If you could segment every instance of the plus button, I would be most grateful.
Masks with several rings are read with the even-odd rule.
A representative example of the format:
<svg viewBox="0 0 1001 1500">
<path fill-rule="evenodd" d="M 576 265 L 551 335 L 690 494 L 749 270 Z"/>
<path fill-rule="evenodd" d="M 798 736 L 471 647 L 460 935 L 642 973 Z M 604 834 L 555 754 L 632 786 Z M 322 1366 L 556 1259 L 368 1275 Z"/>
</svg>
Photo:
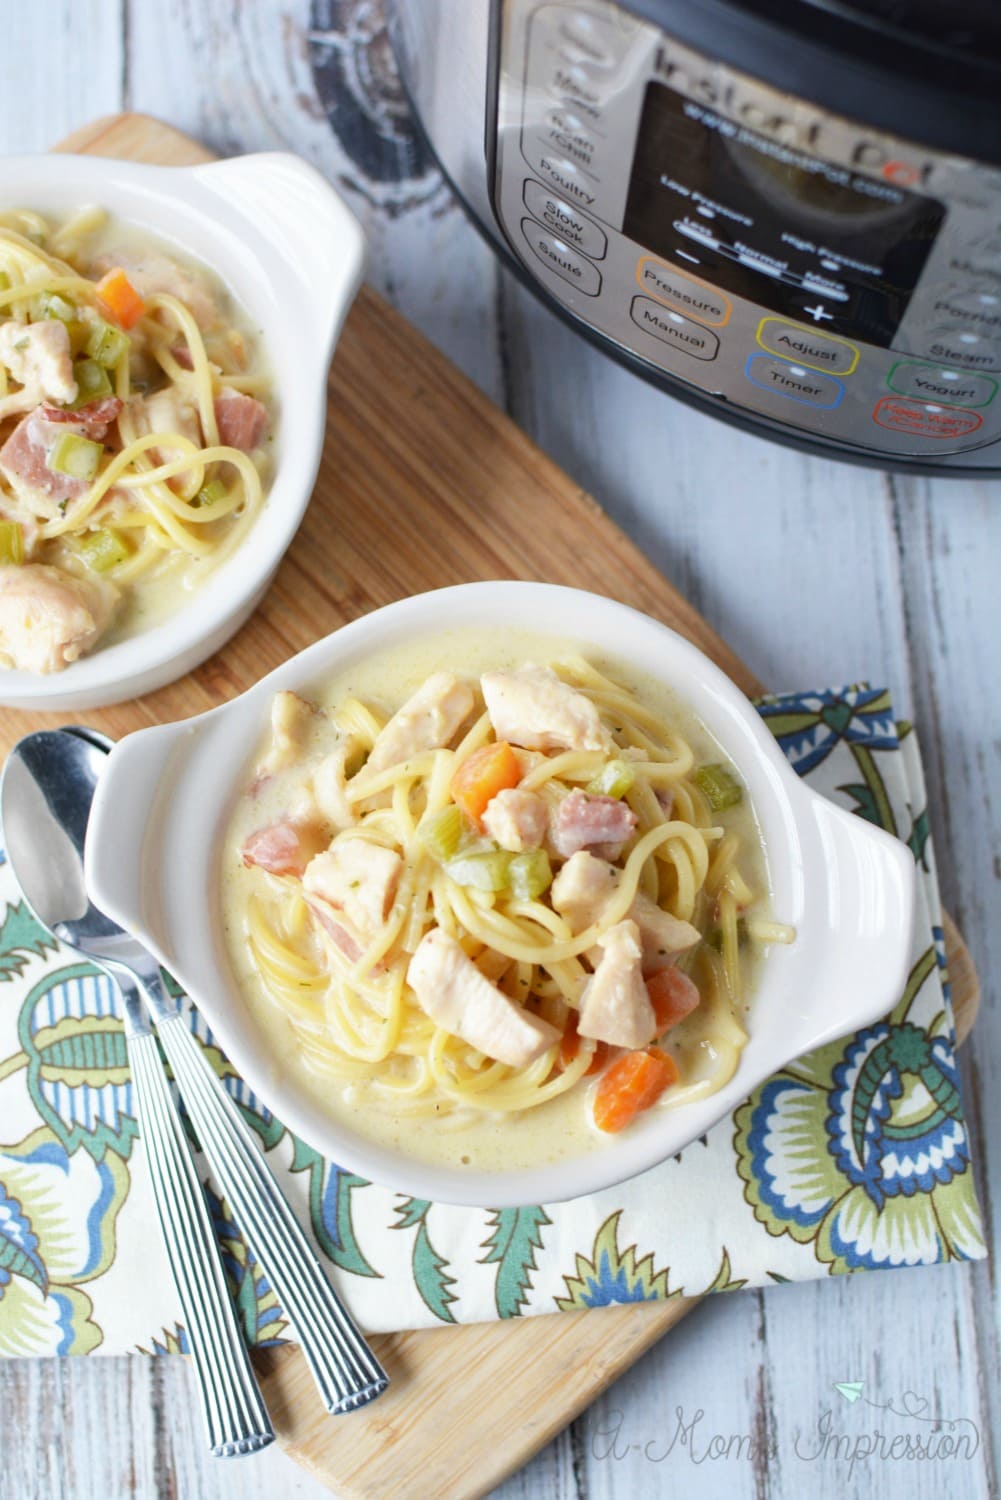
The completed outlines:
<svg viewBox="0 0 1001 1500">
<path fill-rule="evenodd" d="M 833 315 L 827 312 L 823 304 L 819 303 L 814 307 L 805 307 L 804 311 L 811 316 L 816 323 L 826 320 L 833 320 Z"/>
</svg>

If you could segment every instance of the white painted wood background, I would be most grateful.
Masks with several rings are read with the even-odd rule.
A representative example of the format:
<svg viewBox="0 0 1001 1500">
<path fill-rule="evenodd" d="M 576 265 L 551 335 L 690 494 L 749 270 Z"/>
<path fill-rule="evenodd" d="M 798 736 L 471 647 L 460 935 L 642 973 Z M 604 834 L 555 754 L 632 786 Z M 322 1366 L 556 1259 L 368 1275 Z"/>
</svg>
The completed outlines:
<svg viewBox="0 0 1001 1500">
<path fill-rule="evenodd" d="M 309 0 L 25 0 L 5 6 L 0 73 L 0 152 L 40 151 L 92 117 L 130 107 L 154 113 L 225 153 L 279 147 L 302 153 L 344 189 L 371 237 L 370 279 L 607 508 L 768 684 L 784 689 L 872 678 L 890 684 L 899 711 L 915 717 L 923 741 L 945 899 L 969 940 L 984 981 L 986 1003 L 962 1069 L 989 1237 L 994 1237 L 990 1192 L 1001 1203 L 1001 1042 L 996 979 L 1001 970 L 1001 683 L 1001 484 L 901 479 L 802 456 L 734 432 L 670 401 L 588 349 L 500 271 L 443 187 L 425 180 L 422 193 L 364 192 L 318 101 L 309 60 Z M 862 1495 L 888 1500 L 987 1500 L 1001 1493 L 998 1306 L 991 1263 L 869 1275 L 712 1299 L 497 1494 L 500 1500 L 642 1500 L 674 1493 L 689 1500 L 773 1500 Z M 232 1466 L 206 1459 L 187 1372 L 180 1360 L 85 1360 L 0 1365 L 0 1497 L 4 1500 L 270 1500 L 328 1494 L 277 1451 Z M 800 1461 L 836 1381 L 864 1380 L 884 1400 L 913 1390 L 942 1414 L 975 1420 L 983 1442 L 974 1460 L 960 1465 L 886 1461 L 862 1467 Z M 673 1429 L 676 1404 L 704 1411 L 703 1432 L 763 1437 L 773 1457 L 696 1463 L 686 1449 L 657 1464 L 641 1450 Z M 379 52 L 379 0 L 335 0 L 328 9 L 359 87 L 365 87 L 366 36 Z M 600 1435 L 619 1423 L 618 1461 Z"/>
</svg>

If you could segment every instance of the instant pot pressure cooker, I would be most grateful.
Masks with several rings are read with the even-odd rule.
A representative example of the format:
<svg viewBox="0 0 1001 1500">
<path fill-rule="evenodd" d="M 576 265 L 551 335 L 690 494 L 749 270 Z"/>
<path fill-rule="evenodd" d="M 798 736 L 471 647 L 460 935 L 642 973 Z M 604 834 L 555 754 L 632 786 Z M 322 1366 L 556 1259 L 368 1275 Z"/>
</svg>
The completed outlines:
<svg viewBox="0 0 1001 1500">
<path fill-rule="evenodd" d="M 390 24 L 406 87 L 436 157 L 473 218 L 523 280 L 597 345 L 668 392 L 752 431 L 835 457 L 923 472 L 1001 475 L 1001 9 L 985 0 L 580 0 L 395 0 Z"/>
</svg>

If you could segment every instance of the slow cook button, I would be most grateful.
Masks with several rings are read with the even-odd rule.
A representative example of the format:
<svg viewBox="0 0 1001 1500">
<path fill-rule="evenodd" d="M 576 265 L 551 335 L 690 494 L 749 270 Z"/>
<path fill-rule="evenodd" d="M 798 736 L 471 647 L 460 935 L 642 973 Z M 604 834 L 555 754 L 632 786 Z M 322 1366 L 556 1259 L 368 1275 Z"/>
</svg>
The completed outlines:
<svg viewBox="0 0 1001 1500">
<path fill-rule="evenodd" d="M 601 276 L 597 268 L 568 245 L 564 239 L 547 231 L 533 219 L 524 218 L 521 227 L 529 246 L 540 261 L 561 278 L 588 296 L 597 296 L 601 286 Z"/>
<path fill-rule="evenodd" d="M 600 260 L 606 255 L 607 237 L 602 229 L 570 203 L 530 178 L 524 182 L 523 199 L 525 206 L 534 217 L 562 238 L 592 259 Z"/>
<path fill-rule="evenodd" d="M 719 339 L 712 331 L 644 296 L 634 296 L 629 313 L 633 322 L 646 332 L 684 353 L 703 361 L 714 360 L 719 350 Z"/>
<path fill-rule="evenodd" d="M 840 375 L 850 375 L 858 364 L 859 353 L 855 346 L 845 341 L 775 317 L 764 317 L 759 324 L 756 337 L 758 344 L 769 352 L 812 368 Z"/>
<path fill-rule="evenodd" d="M 933 402 L 944 402 L 955 406 L 974 407 L 985 407 L 992 401 L 997 391 L 997 382 L 987 375 L 914 361 L 898 361 L 887 376 L 887 385 L 895 392 Z"/>
<path fill-rule="evenodd" d="M 730 319 L 732 308 L 729 299 L 715 288 L 671 266 L 644 256 L 637 265 L 637 280 L 644 289 L 657 299 L 702 322 L 715 326 L 724 326 Z"/>
<path fill-rule="evenodd" d="M 979 414 L 935 403 L 931 404 L 894 396 L 886 396 L 878 402 L 872 414 L 873 421 L 887 429 L 923 438 L 953 440 L 969 435 L 982 425 L 983 419 Z"/>
<path fill-rule="evenodd" d="M 744 373 L 754 386 L 773 392 L 781 397 L 822 409 L 833 409 L 839 406 L 844 396 L 845 386 L 841 380 L 773 356 L 758 354 L 749 357 Z"/>
</svg>

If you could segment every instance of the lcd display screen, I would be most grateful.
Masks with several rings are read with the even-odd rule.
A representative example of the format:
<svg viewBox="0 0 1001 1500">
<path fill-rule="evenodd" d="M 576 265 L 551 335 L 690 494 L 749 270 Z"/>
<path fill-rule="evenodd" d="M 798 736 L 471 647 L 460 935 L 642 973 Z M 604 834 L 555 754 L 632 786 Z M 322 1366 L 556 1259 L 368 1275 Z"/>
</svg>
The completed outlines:
<svg viewBox="0 0 1001 1500">
<path fill-rule="evenodd" d="M 891 182 L 874 179 L 764 136 L 657 81 L 647 85 L 623 226 L 624 233 L 656 255 L 739 296 L 822 329 L 883 346 L 890 346 L 946 213 L 940 201 Z"/>
</svg>

